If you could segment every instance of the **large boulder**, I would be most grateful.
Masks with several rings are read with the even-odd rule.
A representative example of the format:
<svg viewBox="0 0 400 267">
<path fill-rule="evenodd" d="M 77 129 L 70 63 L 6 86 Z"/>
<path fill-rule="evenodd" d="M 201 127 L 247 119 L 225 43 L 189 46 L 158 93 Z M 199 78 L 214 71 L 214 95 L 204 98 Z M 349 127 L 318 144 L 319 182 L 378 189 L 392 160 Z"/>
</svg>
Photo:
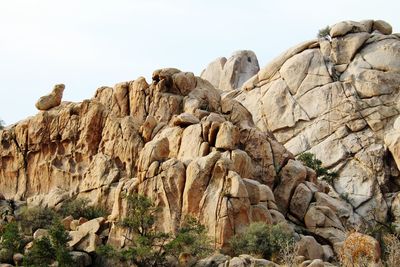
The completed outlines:
<svg viewBox="0 0 400 267">
<path fill-rule="evenodd" d="M 42 110 L 45 111 L 60 105 L 65 87 L 65 85 L 63 84 L 58 84 L 53 87 L 53 91 L 49 94 L 40 98 L 36 103 L 35 105 L 38 110 Z"/>
<path fill-rule="evenodd" d="M 227 59 L 223 57 L 222 58 L 218 58 L 209 64 L 205 70 L 201 74 L 202 78 L 209 81 L 215 88 L 226 91 L 230 91 L 235 89 L 239 89 L 244 83 L 253 76 L 260 70 L 257 58 L 254 52 L 247 50 L 243 50 L 234 53 L 231 57 Z"/>
</svg>

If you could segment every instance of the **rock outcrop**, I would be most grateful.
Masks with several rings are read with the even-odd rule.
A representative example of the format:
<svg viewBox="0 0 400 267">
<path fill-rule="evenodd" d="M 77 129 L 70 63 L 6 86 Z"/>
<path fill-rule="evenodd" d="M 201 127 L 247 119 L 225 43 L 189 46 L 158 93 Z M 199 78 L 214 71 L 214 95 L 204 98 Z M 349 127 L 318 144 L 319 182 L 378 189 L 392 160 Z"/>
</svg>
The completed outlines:
<svg viewBox="0 0 400 267">
<path fill-rule="evenodd" d="M 248 50 L 236 51 L 232 56 L 227 59 L 225 57 L 217 58 L 206 67 L 201 74 L 201 78 L 209 81 L 215 88 L 228 91 L 238 89 L 249 79 L 253 76 L 257 74 L 260 69 L 258 61 L 256 56 L 254 52 Z"/>
<path fill-rule="evenodd" d="M 274 60 L 243 85 L 240 91 L 231 92 L 226 96 L 240 102 L 250 111 L 257 127 L 266 132 L 271 132 L 279 142 L 283 143 L 287 149 L 295 155 L 305 152 L 312 152 L 323 162 L 324 166 L 340 174 L 332 186 L 331 196 L 336 193 L 348 201 L 358 214 L 368 221 L 386 221 L 391 205 L 391 196 L 399 190 L 399 154 L 398 150 L 399 126 L 395 122 L 399 114 L 400 48 L 400 35 L 392 33 L 391 26 L 385 22 L 368 20 L 359 22 L 347 21 L 336 24 L 331 27 L 330 36 L 303 43 L 290 49 Z M 310 199 L 303 188 L 303 198 Z M 302 213 L 301 207 L 297 212 Z"/>
<path fill-rule="evenodd" d="M 126 212 L 126 204 L 122 196 L 134 192 L 145 194 L 153 200 L 160 208 L 158 228 L 163 231 L 174 232 L 187 215 L 194 216 L 209 229 L 209 233 L 214 239 L 216 247 L 226 248 L 231 236 L 244 230 L 249 223 L 256 221 L 271 223 L 303 224 L 308 227 L 308 233 L 319 236 L 323 245 L 331 245 L 344 240 L 344 224 L 348 223 L 348 217 L 338 217 L 327 204 L 315 202 L 317 194 L 323 194 L 325 187 L 316 180 L 314 171 L 304 166 L 271 135 L 256 128 L 251 115 L 238 101 L 228 98 L 221 99 L 219 92 L 208 82 L 192 74 L 174 69 L 162 69 L 154 72 L 151 85 L 144 78 L 117 84 L 114 88 L 104 87 L 98 89 L 94 98 L 80 103 L 64 102 L 60 105 L 10 127 L 0 132 L 0 192 L 8 199 L 26 199 L 29 206 L 36 205 L 59 207 L 63 201 L 72 197 L 83 197 L 108 208 L 111 214 L 108 219 L 110 223 L 109 243 L 118 246 L 124 246 L 123 230 L 113 222 L 123 217 Z M 88 253 L 93 252 L 100 241 L 97 233 L 101 223 L 97 221 L 81 222 L 68 217 L 62 221 L 71 231 L 70 245 Z M 352 214 L 352 210 L 343 205 L 346 215 Z M 338 201 L 326 195 L 327 203 Z"/>
<path fill-rule="evenodd" d="M 261 221 L 271 224 L 284 223 L 291 229 L 302 247 L 301 254 L 308 266 L 321 266 L 338 252 L 345 239 L 347 229 L 365 224 L 372 219 L 385 222 L 390 208 L 394 219 L 400 224 L 399 170 L 396 163 L 400 161 L 397 145 L 400 135 L 398 116 L 400 36 L 391 33 L 391 26 L 382 21 L 341 22 L 331 28 L 330 36 L 304 43 L 289 50 L 260 71 L 254 53 L 247 51 L 237 53 L 228 60 L 220 59 L 211 64 L 200 77 L 172 68 L 156 70 L 149 85 L 143 77 L 109 87 L 100 87 L 92 99 L 79 103 L 61 102 L 62 90 L 39 101 L 43 112 L 0 131 L 0 192 L 5 199 L 0 200 L 1 219 L 7 221 L 14 208 L 7 199 L 26 200 L 28 206 L 40 205 L 57 208 L 70 197 L 84 198 L 108 208 L 110 216 L 87 221 L 67 216 L 62 222 L 71 234 L 70 246 L 90 254 L 105 240 L 115 246 L 124 247 L 126 234 L 115 222 L 126 215 L 127 204 L 122 196 L 136 191 L 147 196 L 160 208 L 157 228 L 167 232 L 175 232 L 187 215 L 195 217 L 206 226 L 217 248 L 228 249 L 230 236 L 241 232 L 252 222 Z M 315 171 L 303 165 L 294 156 L 310 150 L 329 168 L 339 173 L 340 177 L 331 185 L 317 179 Z M 229 259 L 222 255 L 218 260 L 231 266 L 271 263 L 245 256 Z M 86 254 L 77 254 L 83 265 L 90 264 Z"/>
<path fill-rule="evenodd" d="M 65 85 L 63 84 L 59 84 L 55 85 L 51 93 L 47 95 L 42 97 L 37 101 L 35 105 L 38 110 L 40 110 L 44 111 L 60 105 L 65 87 Z"/>
</svg>

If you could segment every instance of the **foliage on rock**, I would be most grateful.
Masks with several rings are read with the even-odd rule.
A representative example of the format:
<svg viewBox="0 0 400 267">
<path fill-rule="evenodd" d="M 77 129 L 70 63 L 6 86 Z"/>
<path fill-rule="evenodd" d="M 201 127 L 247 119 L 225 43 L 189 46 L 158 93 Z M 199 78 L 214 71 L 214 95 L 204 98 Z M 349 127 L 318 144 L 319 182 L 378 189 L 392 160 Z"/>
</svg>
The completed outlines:
<svg viewBox="0 0 400 267">
<path fill-rule="evenodd" d="M 344 242 L 339 254 L 339 258 L 341 265 L 345 267 L 356 266 L 366 266 L 371 263 L 378 263 L 380 260 L 381 253 L 379 244 L 373 237 L 363 234 L 356 232 L 354 232 L 349 234 Z"/>
<path fill-rule="evenodd" d="M 278 258 L 282 259 L 282 251 L 292 244 L 294 243 L 294 238 L 281 224 L 271 225 L 260 222 L 256 222 L 249 225 L 247 229 L 242 234 L 238 234 L 232 237 L 230 244 L 231 244 L 232 253 L 235 255 L 248 254 L 265 259 Z"/>
<path fill-rule="evenodd" d="M 57 216 L 57 213 L 53 210 L 49 208 L 37 207 L 32 207 L 30 208 L 25 208 L 22 212 L 20 216 L 21 225 L 23 229 L 30 229 L 32 233 L 38 229 L 42 228 L 46 229 L 50 227 Z"/>
<path fill-rule="evenodd" d="M 316 172 L 317 177 L 328 182 L 328 183 L 332 184 L 334 180 L 339 176 L 336 172 L 332 172 L 330 171 L 326 168 L 322 167 L 322 161 L 316 158 L 314 154 L 307 152 L 304 153 L 300 154 L 297 159 L 301 161 L 303 164 L 312 169 Z"/>
<path fill-rule="evenodd" d="M 103 217 L 107 215 L 107 211 L 103 208 L 99 206 L 95 205 L 90 205 L 90 199 L 79 198 L 77 199 L 71 199 L 64 201 L 59 211 L 59 212 L 63 218 L 64 217 L 71 215 L 72 217 L 77 219 L 81 217 L 85 218 L 89 220 L 100 217 Z"/>
<path fill-rule="evenodd" d="M 28 266 L 37 267 L 47 266 L 53 262 L 57 261 L 59 267 L 69 267 L 73 266 L 72 256 L 69 253 L 67 243 L 69 239 L 69 236 L 60 222 L 55 220 L 49 229 L 49 237 L 45 236 L 37 239 L 33 241 L 32 247 L 29 251 L 24 258 L 24 265 Z"/>
<path fill-rule="evenodd" d="M 2 249 L 6 249 L 11 252 L 14 253 L 20 252 L 22 249 L 22 245 L 23 245 L 21 241 L 22 237 L 19 231 L 18 226 L 16 222 L 10 222 L 5 225 L 1 230 L 0 236 L 1 236 L 0 242 L 0 246 Z"/>
<path fill-rule="evenodd" d="M 330 35 L 330 30 L 332 29 L 328 26 L 327 26 L 323 28 L 318 31 L 317 37 L 320 38 L 324 38 Z"/>
<path fill-rule="evenodd" d="M 207 256 L 213 252 L 210 241 L 206 235 L 206 228 L 198 223 L 194 218 L 187 218 L 182 226 L 175 235 L 158 231 L 155 228 L 158 209 L 150 199 L 140 194 L 133 194 L 126 197 L 128 205 L 128 213 L 124 219 L 120 222 L 120 226 L 128 230 L 128 235 L 124 237 L 128 241 L 129 245 L 122 250 L 118 250 L 108 245 L 99 247 L 96 252 L 106 258 L 115 258 L 132 263 L 139 267 L 143 266 L 166 266 L 167 257 L 172 255 L 177 261 L 182 254 L 187 254 L 193 257 L 203 257 Z"/>
<path fill-rule="evenodd" d="M 29 252 L 25 255 L 24 260 L 24 265 L 26 266 L 37 267 L 46 267 L 50 265 L 53 261 L 54 259 L 55 251 L 51 244 L 50 238 L 48 237 L 44 237 L 33 241 L 33 245 Z"/>
</svg>

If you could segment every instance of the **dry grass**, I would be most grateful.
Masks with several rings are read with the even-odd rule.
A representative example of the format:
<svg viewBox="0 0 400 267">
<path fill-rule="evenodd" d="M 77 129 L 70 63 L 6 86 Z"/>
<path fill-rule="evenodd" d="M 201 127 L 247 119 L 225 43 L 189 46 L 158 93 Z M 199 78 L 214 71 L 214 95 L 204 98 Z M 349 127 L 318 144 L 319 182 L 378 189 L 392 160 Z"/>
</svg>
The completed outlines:
<svg viewBox="0 0 400 267">
<path fill-rule="evenodd" d="M 396 266 L 400 266 L 400 243 L 399 236 L 397 235 L 391 234 L 388 234 L 384 235 L 383 240 L 385 248 L 385 261 L 386 265 L 392 267 Z"/>
<path fill-rule="evenodd" d="M 349 233 L 343 244 L 339 257 L 340 262 L 342 267 L 357 267 L 372 266 L 380 263 L 380 248 L 379 244 L 373 237 L 363 234 L 357 232 Z"/>
</svg>

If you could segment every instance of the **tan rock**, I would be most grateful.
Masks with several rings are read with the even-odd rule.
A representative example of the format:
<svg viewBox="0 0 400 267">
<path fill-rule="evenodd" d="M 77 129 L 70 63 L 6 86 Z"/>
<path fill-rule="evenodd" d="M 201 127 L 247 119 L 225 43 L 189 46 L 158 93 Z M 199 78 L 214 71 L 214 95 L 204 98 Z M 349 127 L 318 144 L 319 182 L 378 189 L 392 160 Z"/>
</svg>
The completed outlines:
<svg viewBox="0 0 400 267">
<path fill-rule="evenodd" d="M 187 95 L 196 87 L 197 83 L 195 76 L 190 72 L 180 72 L 173 75 L 173 80 L 174 84 L 177 88 L 179 90 L 180 94 L 185 96 Z"/>
<path fill-rule="evenodd" d="M 319 235 L 329 240 L 330 242 L 335 243 L 343 241 L 345 239 L 344 228 L 342 224 L 333 211 L 329 208 L 325 206 L 319 206 L 311 205 L 306 214 L 304 218 L 304 221 L 307 228 L 314 233 Z"/>
<path fill-rule="evenodd" d="M 283 168 L 281 172 L 281 183 L 275 188 L 274 192 L 276 203 L 280 209 L 281 212 L 286 213 L 289 206 L 290 200 L 296 188 L 300 183 L 305 181 L 307 173 L 306 169 L 299 161 L 289 160 L 287 164 Z"/>
<path fill-rule="evenodd" d="M 76 249 L 79 250 L 84 251 L 88 253 L 92 253 L 96 251 L 97 245 L 98 247 L 101 243 L 101 241 L 100 239 L 95 233 L 91 232 L 90 232 L 76 245 Z"/>
<path fill-rule="evenodd" d="M 305 257 L 305 259 L 313 259 L 311 260 L 318 259 L 324 259 L 324 251 L 322 246 L 316 241 L 314 237 L 310 236 L 306 236 L 300 235 L 301 239 L 297 242 L 298 247 L 298 255 L 301 255 Z"/>
<path fill-rule="evenodd" d="M 397 37 L 384 35 L 375 28 L 381 23 L 368 20 L 359 22 L 345 21 L 332 26 L 329 37 L 300 44 L 290 49 L 275 59 L 247 82 L 239 92 L 225 94 L 241 103 L 252 115 L 255 125 L 266 133 L 272 133 L 279 142 L 283 143 L 286 148 L 295 155 L 308 151 L 315 154 L 322 162 L 324 167 L 338 172 L 339 176 L 330 190 L 331 195 L 347 196 L 353 209 L 361 216 L 372 219 L 369 214 L 376 214 L 380 221 L 386 221 L 388 208 L 380 192 L 387 192 L 387 188 L 392 188 L 387 177 L 391 177 L 392 170 L 398 169 L 397 131 L 393 129 L 393 124 L 399 114 L 397 99 L 399 94 L 400 56 L 399 52 L 400 42 Z M 350 213 L 349 218 L 342 214 L 340 219 L 345 223 L 354 224 L 360 223 L 358 216 Z M 383 152 L 386 144 L 396 161 L 387 161 Z M 390 27 L 383 22 L 381 31 L 390 34 Z M 316 177 L 311 175 L 306 177 L 316 184 Z M 274 167 L 279 169 L 282 165 L 276 162 Z M 328 187 L 319 187 L 319 191 L 325 191 Z M 277 204 L 282 201 L 275 195 Z M 394 177 L 400 175 L 395 171 Z M 267 185 L 272 186 L 268 181 Z"/>
<path fill-rule="evenodd" d="M 210 63 L 209 64 L 206 69 L 203 70 L 200 76 L 204 79 L 210 82 L 215 88 L 219 88 L 219 84 L 221 79 L 223 69 L 225 64 L 227 60 L 225 57 L 221 57 L 216 59 Z"/>
<path fill-rule="evenodd" d="M 311 201 L 313 197 L 313 193 L 312 192 L 305 184 L 301 183 L 296 188 L 290 201 L 290 204 L 289 209 L 292 214 L 296 216 L 299 220 L 303 219 L 306 212 Z"/>
<path fill-rule="evenodd" d="M 35 105 L 38 110 L 42 110 L 45 111 L 60 105 L 65 87 L 65 85 L 63 84 L 58 84 L 53 87 L 53 88 L 52 92 L 48 95 L 42 97 L 37 101 Z"/>
<path fill-rule="evenodd" d="M 66 231 L 67 229 L 67 231 L 71 230 L 71 224 L 74 219 L 71 215 L 69 216 L 68 216 L 61 220 L 61 222 L 63 225 Z"/>
<path fill-rule="evenodd" d="M 383 34 L 387 35 L 392 34 L 392 26 L 388 23 L 386 21 L 380 20 L 375 20 L 373 24 L 373 30 L 377 30 Z"/>
<path fill-rule="evenodd" d="M 78 231 L 85 233 L 96 233 L 99 231 L 101 224 L 105 222 L 105 219 L 102 217 L 98 217 L 100 218 L 93 219 L 86 222 L 80 225 L 79 226 L 77 230 Z"/>
<path fill-rule="evenodd" d="M 248 50 L 244 50 L 235 52 L 230 58 L 219 58 L 209 64 L 206 69 L 202 71 L 201 77 L 211 82 L 215 88 L 222 89 L 220 90 L 228 91 L 240 88 L 245 82 L 253 76 L 256 75 L 259 70 L 259 66 L 257 58 L 254 52 Z"/>
<path fill-rule="evenodd" d="M 260 201 L 260 193 L 259 184 L 257 181 L 249 179 L 243 179 L 243 181 L 246 187 L 246 191 L 247 190 L 250 202 L 253 205 L 258 204 Z"/>
<path fill-rule="evenodd" d="M 240 135 L 239 130 L 239 129 L 230 122 L 223 122 L 219 128 L 219 129 L 218 133 L 216 137 L 215 146 L 216 148 L 220 148 L 228 150 L 234 150 L 239 142 Z"/>
<path fill-rule="evenodd" d="M 199 123 L 199 119 L 194 116 L 194 115 L 187 113 L 182 113 L 172 119 L 172 124 L 175 126 L 181 126 L 183 127 Z"/>
<path fill-rule="evenodd" d="M 49 237 L 49 233 L 48 230 L 44 229 L 38 229 L 34 232 L 33 237 L 33 239 L 36 240 L 38 240 L 44 237 Z"/>
</svg>

